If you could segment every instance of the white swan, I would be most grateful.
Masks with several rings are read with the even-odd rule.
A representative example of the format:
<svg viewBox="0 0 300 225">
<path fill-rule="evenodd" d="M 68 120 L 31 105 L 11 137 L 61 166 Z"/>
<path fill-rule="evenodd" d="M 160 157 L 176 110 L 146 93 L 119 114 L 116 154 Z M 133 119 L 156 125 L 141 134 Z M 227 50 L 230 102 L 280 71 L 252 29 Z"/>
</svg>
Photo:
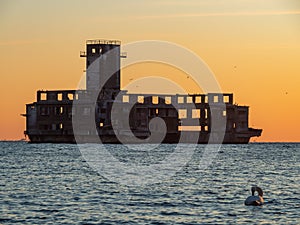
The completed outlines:
<svg viewBox="0 0 300 225">
<path fill-rule="evenodd" d="M 244 205 L 253 205 L 258 206 L 264 204 L 263 193 L 262 189 L 260 187 L 254 186 L 251 189 L 252 195 L 247 198 L 244 203 L 246 204 Z M 256 190 L 258 192 L 258 196 L 255 196 L 254 194 Z"/>
</svg>

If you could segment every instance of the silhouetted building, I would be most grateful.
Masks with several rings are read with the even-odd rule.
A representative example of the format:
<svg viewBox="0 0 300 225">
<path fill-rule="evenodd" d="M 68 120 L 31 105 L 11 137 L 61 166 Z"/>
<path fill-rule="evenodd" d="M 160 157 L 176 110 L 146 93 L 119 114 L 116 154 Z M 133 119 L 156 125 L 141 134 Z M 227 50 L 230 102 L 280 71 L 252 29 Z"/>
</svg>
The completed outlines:
<svg viewBox="0 0 300 225">
<path fill-rule="evenodd" d="M 45 142 L 66 143 L 85 142 L 96 142 L 100 138 L 103 143 L 138 143 L 137 139 L 152 143 L 158 142 L 159 138 L 153 138 L 154 134 L 159 135 L 162 130 L 160 123 L 150 123 L 151 120 L 158 117 L 165 122 L 165 132 L 161 142 L 168 143 L 188 142 L 209 143 L 248 143 L 251 137 L 261 135 L 262 130 L 250 128 L 248 122 L 249 106 L 240 106 L 233 104 L 233 94 L 227 93 L 189 94 L 190 95 L 132 94 L 120 89 L 120 58 L 124 56 L 120 52 L 120 42 L 111 40 L 88 40 L 86 44 L 86 51 L 80 53 L 80 57 L 86 57 L 86 90 L 71 90 L 37 91 L 37 101 L 26 105 L 26 129 L 25 133 L 29 138 L 30 142 Z M 74 135 L 74 118 L 81 131 L 76 133 L 76 141 Z M 103 57 L 99 62 L 93 64 L 99 57 Z M 96 129 L 90 128 L 93 123 Z"/>
</svg>

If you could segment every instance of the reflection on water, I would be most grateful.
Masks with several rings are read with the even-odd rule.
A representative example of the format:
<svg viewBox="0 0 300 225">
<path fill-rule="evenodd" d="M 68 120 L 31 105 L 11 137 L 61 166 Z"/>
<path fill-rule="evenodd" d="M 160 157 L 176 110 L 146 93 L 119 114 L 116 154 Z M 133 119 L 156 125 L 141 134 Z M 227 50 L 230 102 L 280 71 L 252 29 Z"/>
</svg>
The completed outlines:
<svg viewBox="0 0 300 225">
<path fill-rule="evenodd" d="M 199 163 L 205 146 L 199 145 L 192 158 L 176 175 L 152 185 L 129 187 L 121 185 L 101 176 L 90 168 L 81 155 L 76 145 L 58 144 L 29 144 L 22 142 L 0 142 L 0 213 L 0 224 L 7 224 L 15 223 L 24 224 L 68 223 L 85 224 L 119 224 L 123 223 L 134 224 L 230 224 L 234 223 L 247 224 L 267 223 L 272 224 L 297 224 L 300 219 L 299 213 L 300 203 L 299 173 L 300 169 L 300 144 L 285 143 L 277 144 L 223 145 L 220 152 L 209 168 L 203 171 L 199 169 Z M 109 145 L 111 154 L 123 162 L 136 164 L 140 163 L 149 164 L 161 159 L 172 152 L 175 146 L 166 144 L 153 151 L 145 150 L 142 144 L 140 151 L 126 151 L 119 145 Z M 253 183 L 263 188 L 266 204 L 260 207 L 244 206 L 244 199 L 251 194 L 250 189 Z"/>
</svg>

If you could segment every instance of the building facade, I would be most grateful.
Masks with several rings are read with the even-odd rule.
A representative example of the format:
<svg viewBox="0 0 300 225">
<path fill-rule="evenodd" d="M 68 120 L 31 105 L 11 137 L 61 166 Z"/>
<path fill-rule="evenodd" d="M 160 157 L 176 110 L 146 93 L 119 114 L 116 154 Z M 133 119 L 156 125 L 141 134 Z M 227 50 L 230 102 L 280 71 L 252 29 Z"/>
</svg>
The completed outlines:
<svg viewBox="0 0 300 225">
<path fill-rule="evenodd" d="M 233 103 L 233 94 L 227 93 L 191 94 L 186 95 L 136 94 L 129 93 L 125 90 L 120 90 L 120 58 L 125 57 L 120 51 L 120 42 L 112 40 L 89 40 L 86 44 L 86 51 L 80 53 L 80 57 L 86 57 L 86 90 L 67 90 L 37 91 L 37 101 L 26 105 L 26 129 L 25 133 L 29 138 L 30 142 L 72 143 L 81 142 L 98 142 L 100 139 L 102 143 L 155 143 L 159 142 L 166 143 L 176 143 L 180 142 L 191 143 L 248 143 L 251 137 L 260 136 L 263 130 L 249 128 L 249 106 L 239 106 Z"/>
</svg>

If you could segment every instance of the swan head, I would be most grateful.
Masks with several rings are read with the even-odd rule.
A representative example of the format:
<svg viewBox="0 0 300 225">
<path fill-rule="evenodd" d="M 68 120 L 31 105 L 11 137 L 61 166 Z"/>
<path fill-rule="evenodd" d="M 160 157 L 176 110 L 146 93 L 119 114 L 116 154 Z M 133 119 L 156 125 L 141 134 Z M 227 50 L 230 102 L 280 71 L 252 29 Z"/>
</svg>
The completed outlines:
<svg viewBox="0 0 300 225">
<path fill-rule="evenodd" d="M 252 186 L 251 191 L 253 196 L 256 190 L 257 191 L 259 196 L 263 197 L 261 196 L 263 196 L 263 192 L 261 188 L 257 186 Z"/>
</svg>

